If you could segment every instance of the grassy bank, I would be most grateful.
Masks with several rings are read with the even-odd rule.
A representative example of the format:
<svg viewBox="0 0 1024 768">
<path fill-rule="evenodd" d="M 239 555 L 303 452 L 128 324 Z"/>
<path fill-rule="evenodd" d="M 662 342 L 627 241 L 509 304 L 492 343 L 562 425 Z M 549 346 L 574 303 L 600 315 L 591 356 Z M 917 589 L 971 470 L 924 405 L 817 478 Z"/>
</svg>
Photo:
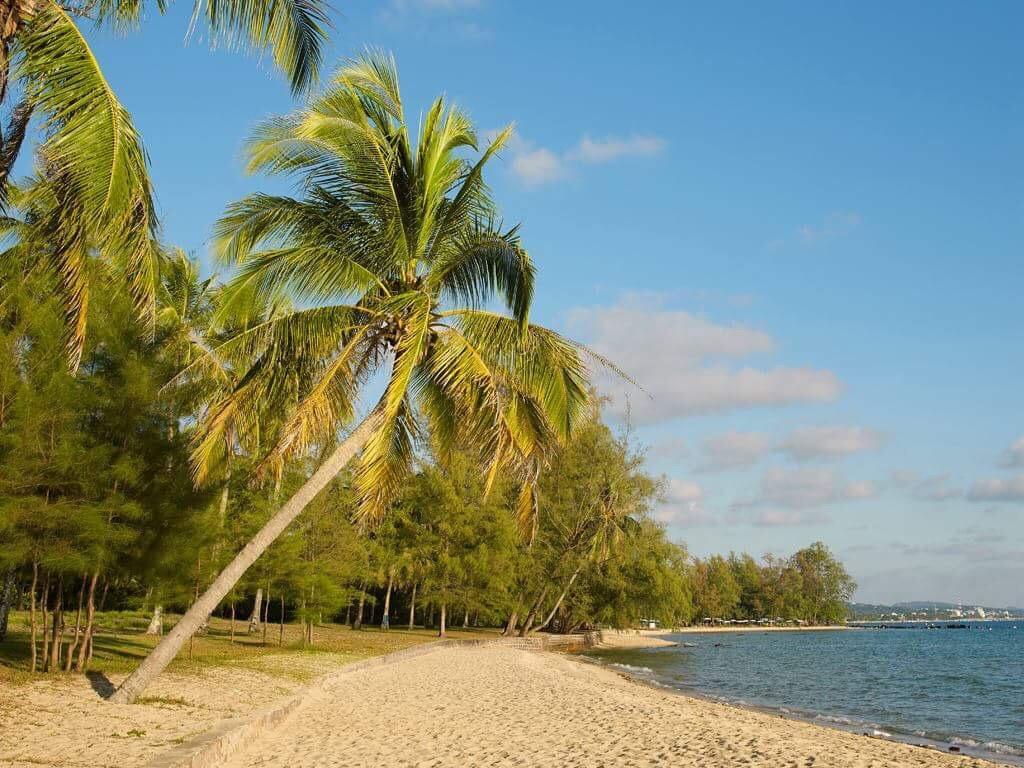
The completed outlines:
<svg viewBox="0 0 1024 768">
<path fill-rule="evenodd" d="M 403 627 L 384 632 L 377 627 L 365 627 L 356 631 L 342 624 L 315 625 L 312 645 L 302 643 L 302 625 L 290 624 L 269 624 L 265 642 L 263 631 L 248 635 L 246 621 L 236 621 L 233 641 L 230 620 L 212 618 L 207 632 L 194 638 L 191 649 L 186 645 L 171 666 L 170 671 L 185 674 L 215 667 L 230 667 L 254 670 L 300 682 L 310 678 L 325 666 L 332 667 L 360 659 L 384 654 L 436 639 L 436 630 L 420 627 L 409 630 Z M 133 612 L 98 613 L 93 658 L 88 670 L 101 675 L 123 675 L 130 671 L 158 641 L 160 637 L 144 634 L 149 616 Z M 33 675 L 29 672 L 30 656 L 28 613 L 15 611 L 11 616 L 8 635 L 0 645 L 0 683 L 18 685 L 35 679 L 60 678 L 62 673 Z M 496 630 L 458 630 L 449 630 L 449 637 L 478 637 Z M 172 627 L 178 616 L 168 615 L 165 622 L 165 632 Z"/>
</svg>

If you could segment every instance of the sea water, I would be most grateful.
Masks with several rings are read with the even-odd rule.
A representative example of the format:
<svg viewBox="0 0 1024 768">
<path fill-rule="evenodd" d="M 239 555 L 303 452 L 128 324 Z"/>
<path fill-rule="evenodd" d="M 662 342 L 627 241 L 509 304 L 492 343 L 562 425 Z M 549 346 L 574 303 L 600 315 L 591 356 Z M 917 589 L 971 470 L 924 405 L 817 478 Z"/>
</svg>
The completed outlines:
<svg viewBox="0 0 1024 768">
<path fill-rule="evenodd" d="M 753 629 L 743 632 L 668 635 L 679 647 L 656 649 L 605 651 L 589 654 L 594 658 L 646 681 L 735 703 L 760 707 L 826 724 L 908 741 L 958 747 L 963 752 L 1024 765 L 1024 621 L 967 622 L 966 628 L 926 627 L 851 629 L 839 631 L 769 632 Z"/>
</svg>

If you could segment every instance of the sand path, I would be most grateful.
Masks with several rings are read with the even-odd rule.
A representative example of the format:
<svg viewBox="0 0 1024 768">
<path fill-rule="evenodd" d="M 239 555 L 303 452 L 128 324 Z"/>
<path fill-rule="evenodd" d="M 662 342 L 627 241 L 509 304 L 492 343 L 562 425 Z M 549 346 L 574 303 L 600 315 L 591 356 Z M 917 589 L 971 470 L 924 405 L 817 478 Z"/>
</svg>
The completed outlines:
<svg viewBox="0 0 1024 768">
<path fill-rule="evenodd" d="M 989 766 L 985 762 L 861 736 L 655 690 L 624 679 L 614 672 L 560 656 L 495 647 L 447 649 L 381 667 L 344 675 L 324 685 L 282 727 L 234 758 L 232 768 L 252 766 L 302 768 L 340 766 L 760 766 L 801 768 L 831 766 L 890 768 L 894 766 Z"/>
</svg>

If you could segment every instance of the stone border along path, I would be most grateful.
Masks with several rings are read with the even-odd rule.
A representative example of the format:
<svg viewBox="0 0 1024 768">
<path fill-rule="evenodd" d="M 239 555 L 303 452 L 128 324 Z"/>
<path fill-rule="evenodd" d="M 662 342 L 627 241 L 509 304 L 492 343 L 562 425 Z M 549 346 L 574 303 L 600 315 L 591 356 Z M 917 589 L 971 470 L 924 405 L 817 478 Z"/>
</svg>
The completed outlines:
<svg viewBox="0 0 1024 768">
<path fill-rule="evenodd" d="M 213 768 L 224 763 L 256 739 L 264 736 L 281 726 L 296 709 L 322 692 L 324 684 L 347 674 L 431 653 L 446 648 L 492 645 L 535 651 L 592 647 L 601 643 L 601 632 L 588 632 L 575 635 L 545 635 L 526 638 L 460 639 L 439 640 L 414 646 L 381 656 L 372 657 L 349 664 L 337 671 L 324 675 L 298 694 L 246 718 L 232 718 L 223 721 L 204 733 L 154 757 L 146 764 L 146 768 Z"/>
</svg>

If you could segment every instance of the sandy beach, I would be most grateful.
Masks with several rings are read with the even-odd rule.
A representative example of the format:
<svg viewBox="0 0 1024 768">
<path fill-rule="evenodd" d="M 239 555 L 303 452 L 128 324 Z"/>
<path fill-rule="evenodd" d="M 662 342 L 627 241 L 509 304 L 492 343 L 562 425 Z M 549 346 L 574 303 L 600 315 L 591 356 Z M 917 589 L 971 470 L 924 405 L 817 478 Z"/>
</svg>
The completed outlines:
<svg viewBox="0 0 1024 768">
<path fill-rule="evenodd" d="M 900 766 L 984 766 L 986 762 L 856 735 L 649 688 L 602 668 L 564 656 L 493 646 L 468 649 L 447 649 L 382 667 L 341 676 L 321 686 L 285 725 L 230 761 L 232 768 L 248 766 L 306 768 L 333 766 L 644 766 L 667 765 L 718 766 L 846 766 L 858 768 Z"/>
<path fill-rule="evenodd" d="M 164 674 L 142 704 L 112 706 L 82 677 L 0 689 L 0 767 L 15 768 L 44 765 L 101 768 L 138 768 L 206 731 L 227 717 L 245 717 L 305 690 L 303 703 L 281 726 L 264 734 L 226 764 L 234 767 L 324 768 L 328 766 L 647 766 L 662 765 L 725 766 L 847 766 L 851 768 L 987 766 L 992 763 L 857 735 L 651 688 L 608 669 L 562 654 L 527 651 L 497 644 L 466 648 L 445 648 L 368 669 L 346 672 L 331 655 L 265 657 L 266 670 L 219 668 L 196 674 Z M 299 681 L 311 674 L 323 675 L 311 685 Z M 288 665 L 287 675 L 278 674 L 274 664 Z"/>
</svg>

